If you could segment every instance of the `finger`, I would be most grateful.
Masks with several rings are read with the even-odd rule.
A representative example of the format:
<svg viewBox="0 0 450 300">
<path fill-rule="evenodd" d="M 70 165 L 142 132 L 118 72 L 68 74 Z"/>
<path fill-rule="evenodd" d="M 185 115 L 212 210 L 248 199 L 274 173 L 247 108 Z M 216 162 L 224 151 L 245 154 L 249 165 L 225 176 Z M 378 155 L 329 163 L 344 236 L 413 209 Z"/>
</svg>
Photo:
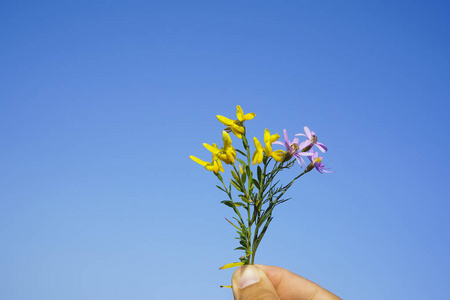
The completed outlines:
<svg viewBox="0 0 450 300">
<path fill-rule="evenodd" d="M 313 282 L 302 277 L 283 268 L 273 266 L 259 265 L 255 265 L 259 268 L 264 271 L 267 276 L 272 283 L 279 297 L 284 300 L 300 300 L 304 299 L 313 300 L 336 300 L 340 298 L 323 288 Z"/>
<path fill-rule="evenodd" d="M 234 272 L 232 279 L 232 286 L 234 298 L 236 300 L 280 300 L 273 285 L 264 272 L 259 268 L 253 265 L 247 265 L 239 268 Z"/>
</svg>

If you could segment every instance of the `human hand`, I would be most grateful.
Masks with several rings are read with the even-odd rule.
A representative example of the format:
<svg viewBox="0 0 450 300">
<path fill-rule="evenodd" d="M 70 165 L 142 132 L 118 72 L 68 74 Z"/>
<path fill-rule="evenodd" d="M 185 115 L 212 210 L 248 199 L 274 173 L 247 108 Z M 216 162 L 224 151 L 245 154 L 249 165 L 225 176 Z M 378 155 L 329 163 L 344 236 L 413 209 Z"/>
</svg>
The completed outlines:
<svg viewBox="0 0 450 300">
<path fill-rule="evenodd" d="M 260 265 L 247 265 L 239 268 L 234 272 L 232 279 L 232 287 L 235 300 L 336 300 L 340 298 L 316 284 L 300 276 L 280 267 Z"/>
</svg>

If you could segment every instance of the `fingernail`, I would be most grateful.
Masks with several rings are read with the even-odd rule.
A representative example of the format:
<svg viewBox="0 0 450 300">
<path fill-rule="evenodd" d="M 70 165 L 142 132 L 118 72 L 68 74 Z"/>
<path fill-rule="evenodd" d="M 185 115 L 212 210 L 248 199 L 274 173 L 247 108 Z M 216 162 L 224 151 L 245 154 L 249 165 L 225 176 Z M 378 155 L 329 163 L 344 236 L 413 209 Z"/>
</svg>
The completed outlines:
<svg viewBox="0 0 450 300">
<path fill-rule="evenodd" d="M 243 289 L 244 288 L 260 281 L 259 270 L 252 266 L 246 266 L 243 271 L 241 275 L 238 279 L 237 281 L 239 288 Z"/>
</svg>

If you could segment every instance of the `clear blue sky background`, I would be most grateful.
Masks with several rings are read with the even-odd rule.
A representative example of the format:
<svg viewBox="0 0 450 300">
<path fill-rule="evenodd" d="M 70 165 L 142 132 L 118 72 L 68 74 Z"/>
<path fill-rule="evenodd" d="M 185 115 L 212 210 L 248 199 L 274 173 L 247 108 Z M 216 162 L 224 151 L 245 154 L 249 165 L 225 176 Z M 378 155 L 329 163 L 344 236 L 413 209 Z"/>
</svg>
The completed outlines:
<svg viewBox="0 0 450 300">
<path fill-rule="evenodd" d="M 0 12 L 0 299 L 232 299 L 231 291 L 217 286 L 229 283 L 233 270 L 218 271 L 219 266 L 237 259 L 235 233 L 223 217 L 232 217 L 232 210 L 219 203 L 224 197 L 216 187 L 216 177 L 189 159 L 190 154 L 209 160 L 210 155 L 201 143 L 220 143 L 222 126 L 216 119 L 216 114 L 234 117 L 237 103 L 258 116 L 247 124 L 249 135 L 261 138 L 264 128 L 281 133 L 284 127 L 293 135 L 309 125 L 329 149 L 323 161 L 337 172 L 328 176 L 313 172 L 288 191 L 293 199 L 279 207 L 258 253 L 258 263 L 282 266 L 320 284 L 346 299 L 445 299 L 449 297 L 450 259 L 448 172 L 450 76 L 450 4 L 446 1 L 1 1 Z"/>
</svg>

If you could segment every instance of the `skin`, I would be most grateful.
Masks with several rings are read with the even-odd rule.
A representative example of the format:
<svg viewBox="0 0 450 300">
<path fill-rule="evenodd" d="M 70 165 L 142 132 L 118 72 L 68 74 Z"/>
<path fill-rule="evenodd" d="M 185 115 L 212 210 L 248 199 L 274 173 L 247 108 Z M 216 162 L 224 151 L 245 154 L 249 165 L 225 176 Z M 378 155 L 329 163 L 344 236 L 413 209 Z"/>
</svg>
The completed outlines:
<svg viewBox="0 0 450 300">
<path fill-rule="evenodd" d="M 340 298 L 316 284 L 306 279 L 283 268 L 273 266 L 259 265 L 244 266 L 237 269 L 234 273 L 232 279 L 234 300 L 322 300 L 338 300 Z M 247 268 L 251 268 L 259 277 L 259 281 L 251 284 L 241 289 L 243 275 Z"/>
</svg>

